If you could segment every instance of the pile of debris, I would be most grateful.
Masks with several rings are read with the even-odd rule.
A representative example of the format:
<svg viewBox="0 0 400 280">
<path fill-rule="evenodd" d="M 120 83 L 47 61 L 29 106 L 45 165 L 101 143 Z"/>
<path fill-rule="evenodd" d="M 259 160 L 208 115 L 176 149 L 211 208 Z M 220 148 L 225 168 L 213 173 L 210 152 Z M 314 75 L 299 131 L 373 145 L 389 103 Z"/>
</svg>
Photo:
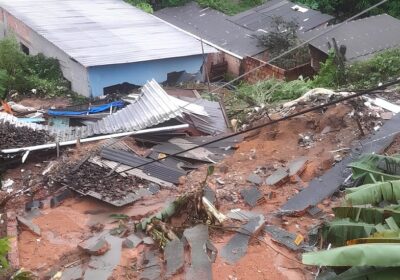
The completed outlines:
<svg viewBox="0 0 400 280">
<path fill-rule="evenodd" d="M 42 149 L 58 148 L 56 153 L 44 153 L 45 158 L 30 156 L 23 166 L 6 171 L 4 181 L 13 203 L 7 203 L 6 228 L 11 239 L 8 257 L 13 268 L 25 267 L 35 272 L 40 278 L 59 279 L 160 279 L 164 278 L 209 279 L 241 279 L 253 275 L 256 279 L 305 278 L 342 276 L 354 273 L 392 273 L 397 265 L 395 246 L 389 248 L 385 242 L 396 243 L 399 236 L 399 205 L 400 157 L 379 155 L 391 143 L 399 131 L 397 107 L 375 98 L 342 104 L 277 123 L 247 134 L 230 137 L 223 110 L 219 103 L 185 96 L 172 97 L 152 80 L 123 108 L 106 104 L 81 108 L 87 113 L 83 114 L 77 109 L 47 111 L 55 118 L 79 119 L 84 128 L 65 126 L 59 123 L 53 126 L 28 123 L 8 114 L 0 126 L 45 133 L 49 137 L 38 143 L 34 141 L 2 148 L 3 155 L 21 155 L 37 145 L 47 144 Z M 260 124 L 335 98 L 336 94 L 329 93 L 315 98 L 311 95 L 274 111 L 261 113 Z M 346 271 L 318 269 L 304 266 L 298 260 L 302 252 L 304 264 L 334 267 L 339 266 L 354 267 Z M 63 140 L 74 139 L 70 143 L 73 148 L 61 149 Z M 345 190 L 344 205 L 337 208 L 343 188 Z M 385 253 L 394 255 L 390 261 L 381 261 Z M 86 139 L 105 140 L 86 145 Z M 364 263 L 376 268 L 359 269 Z M 94 111 L 106 108 L 101 117 Z M 379 257 L 374 259 L 371 249 Z M 328 220 L 334 213 L 335 221 Z M 316 252 L 324 247 L 330 250 Z"/>
</svg>

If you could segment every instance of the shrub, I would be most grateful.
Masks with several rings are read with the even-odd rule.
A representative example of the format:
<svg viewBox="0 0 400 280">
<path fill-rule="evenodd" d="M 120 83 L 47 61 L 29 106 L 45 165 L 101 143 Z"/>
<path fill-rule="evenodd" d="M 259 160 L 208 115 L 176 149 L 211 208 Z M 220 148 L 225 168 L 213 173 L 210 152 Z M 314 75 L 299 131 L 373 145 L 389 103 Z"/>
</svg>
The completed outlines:
<svg viewBox="0 0 400 280">
<path fill-rule="evenodd" d="M 262 0 L 239 0 L 235 1 L 231 0 L 197 0 L 197 1 L 201 6 L 205 7 L 209 7 L 220 11 L 224 13 L 229 15 L 233 15 L 248 9 L 262 4 L 266 1 Z"/>
<path fill-rule="evenodd" d="M 379 83 L 383 83 L 400 76 L 400 49 L 394 49 L 396 50 L 391 50 L 375 55 L 371 60 L 357 62 L 346 67 L 346 71 L 347 83 L 350 88 L 358 89 L 369 88 L 377 86 Z"/>
<path fill-rule="evenodd" d="M 312 83 L 314 87 L 323 87 L 337 89 L 341 88 L 356 89 L 366 89 L 377 86 L 379 83 L 383 83 L 400 76 L 400 49 L 396 49 L 394 50 L 390 50 L 376 55 L 372 58 L 368 60 L 346 65 L 344 70 L 339 70 L 334 61 L 334 54 L 331 52 L 326 62 L 321 64 L 321 68 L 318 74 L 314 77 L 314 81 Z"/>
<path fill-rule="evenodd" d="M 4 98 L 5 93 L 11 90 L 16 90 L 21 93 L 25 93 L 29 92 L 33 89 L 36 89 L 38 94 L 52 96 L 69 93 L 69 83 L 63 76 L 58 60 L 54 58 L 48 58 L 41 54 L 33 56 L 27 56 L 21 51 L 17 42 L 14 38 L 6 38 L 0 41 L 0 97 Z"/>
<path fill-rule="evenodd" d="M 1 266 L 0 270 L 2 270 L 8 268 L 9 265 L 6 257 L 10 248 L 9 242 L 8 238 L 1 238 L 0 241 L 0 264 Z"/>
<path fill-rule="evenodd" d="M 320 69 L 318 75 L 315 76 L 313 81 L 312 84 L 314 87 L 337 88 L 341 85 L 343 84 L 342 75 L 340 75 L 338 67 L 335 62 L 335 55 L 333 51 L 330 51 L 328 58 L 325 62 L 326 63 L 321 63 Z"/>
<path fill-rule="evenodd" d="M 0 69 L 0 99 L 4 99 L 5 98 L 7 86 L 7 82 L 9 78 L 7 73 L 6 70 L 2 69 Z"/>
<path fill-rule="evenodd" d="M 252 106 L 270 103 L 285 100 L 295 99 L 299 97 L 309 90 L 312 86 L 309 81 L 301 80 L 296 80 L 288 82 L 272 78 L 267 80 L 261 81 L 253 85 L 246 84 L 242 84 L 238 89 L 237 93 L 237 97 L 245 101 Z"/>
</svg>

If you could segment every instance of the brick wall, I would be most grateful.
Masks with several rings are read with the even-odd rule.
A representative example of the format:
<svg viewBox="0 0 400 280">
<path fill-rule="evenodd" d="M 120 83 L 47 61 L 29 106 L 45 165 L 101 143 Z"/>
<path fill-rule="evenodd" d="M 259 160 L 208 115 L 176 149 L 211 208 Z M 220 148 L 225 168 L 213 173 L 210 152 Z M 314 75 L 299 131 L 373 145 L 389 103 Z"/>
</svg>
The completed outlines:
<svg viewBox="0 0 400 280">
<path fill-rule="evenodd" d="M 314 73 L 310 63 L 306 63 L 308 64 L 301 65 L 294 68 L 286 70 L 270 64 L 266 64 L 266 65 L 245 76 L 244 80 L 250 83 L 256 83 L 257 81 L 264 80 L 269 78 L 273 78 L 285 80 L 289 80 L 288 81 L 297 79 L 299 76 L 308 77 L 312 76 Z M 241 69 L 241 73 L 245 73 L 263 64 L 264 62 L 255 58 L 249 57 L 245 57 L 242 62 Z"/>
</svg>

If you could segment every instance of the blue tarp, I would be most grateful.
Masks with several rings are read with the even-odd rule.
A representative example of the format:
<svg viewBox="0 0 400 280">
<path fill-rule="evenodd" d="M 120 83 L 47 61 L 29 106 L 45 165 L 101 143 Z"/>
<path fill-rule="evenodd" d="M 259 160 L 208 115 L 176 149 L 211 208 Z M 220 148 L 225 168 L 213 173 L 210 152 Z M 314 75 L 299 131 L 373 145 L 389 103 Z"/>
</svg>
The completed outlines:
<svg viewBox="0 0 400 280">
<path fill-rule="evenodd" d="M 121 108 L 125 105 L 123 101 L 116 101 L 102 105 L 92 106 L 86 110 L 78 111 L 69 111 L 53 110 L 49 110 L 48 109 L 47 114 L 51 116 L 75 116 L 91 114 L 99 113 L 105 111 L 109 110 L 112 107 Z"/>
</svg>

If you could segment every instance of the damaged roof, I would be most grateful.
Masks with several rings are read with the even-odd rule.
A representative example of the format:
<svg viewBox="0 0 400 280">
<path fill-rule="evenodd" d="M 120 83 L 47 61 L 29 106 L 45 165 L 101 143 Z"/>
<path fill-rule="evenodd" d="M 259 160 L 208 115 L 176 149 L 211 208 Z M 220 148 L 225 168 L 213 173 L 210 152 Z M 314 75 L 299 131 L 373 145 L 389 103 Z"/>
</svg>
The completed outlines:
<svg viewBox="0 0 400 280">
<path fill-rule="evenodd" d="M 202 54 L 201 44 L 198 40 L 184 32 L 152 15 L 142 11 L 120 0 L 93 0 L 89 1 L 75 0 L 38 0 L 34 2 L 27 0 L 0 0 L 0 7 L 7 11 L 30 28 L 49 41 L 85 67 L 104 65 L 130 63 L 144 61 Z M 213 48 L 205 46 L 205 53 L 215 52 Z"/>
<path fill-rule="evenodd" d="M 231 52 L 235 56 L 241 59 L 246 56 L 253 56 L 264 51 L 265 47 L 261 46 L 256 36 L 256 32 L 261 28 L 265 32 L 269 30 L 273 16 L 279 15 L 283 17 L 285 21 L 296 20 L 300 23 L 299 31 L 305 31 L 317 27 L 331 20 L 334 17 L 312 10 L 301 7 L 289 1 L 275 0 L 269 0 L 267 3 L 234 16 L 229 16 L 215 10 L 209 8 L 203 9 L 195 2 L 190 2 L 183 6 L 165 8 L 156 12 L 156 16 L 204 39 L 216 45 L 224 52 Z"/>
<path fill-rule="evenodd" d="M 370 58 L 375 54 L 382 51 L 399 47 L 400 45 L 400 21 L 386 14 L 382 14 L 349 22 L 311 41 L 309 44 L 327 54 L 329 51 L 328 42 L 332 42 L 332 38 L 336 39 L 338 45 L 345 45 L 347 49 L 346 52 L 346 58 L 349 62 L 354 61 L 366 60 Z M 317 35 L 335 27 L 335 25 L 309 31 L 304 34 L 305 39 L 311 38 Z"/>
</svg>

